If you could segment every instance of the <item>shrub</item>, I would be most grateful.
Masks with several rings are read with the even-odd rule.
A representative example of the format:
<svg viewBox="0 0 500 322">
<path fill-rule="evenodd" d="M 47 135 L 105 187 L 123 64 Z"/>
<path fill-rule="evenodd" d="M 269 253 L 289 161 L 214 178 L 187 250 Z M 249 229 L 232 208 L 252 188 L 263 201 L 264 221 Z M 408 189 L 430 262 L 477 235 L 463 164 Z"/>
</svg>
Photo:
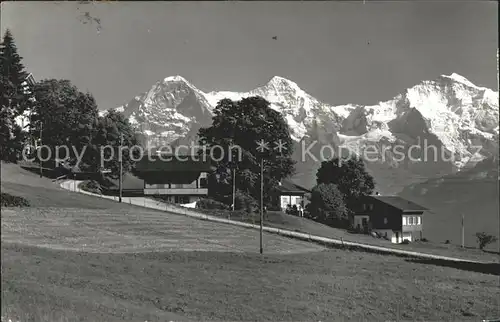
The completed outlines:
<svg viewBox="0 0 500 322">
<path fill-rule="evenodd" d="M 258 205 L 256 200 L 254 199 L 249 195 L 238 191 L 235 195 L 235 210 L 244 210 L 249 213 L 253 212 L 257 209 Z"/>
<path fill-rule="evenodd" d="M 235 211 L 219 209 L 208 209 L 199 208 L 197 211 L 204 214 L 213 216 L 218 217 L 236 219 L 240 218 L 240 219 L 248 217 L 248 213 L 246 211 L 242 210 Z"/>
<path fill-rule="evenodd" d="M 29 202 L 25 198 L 17 196 L 14 196 L 7 193 L 2 192 L 1 195 L 1 206 L 4 207 L 28 207 L 30 206 Z"/>
<path fill-rule="evenodd" d="M 401 244 L 410 244 L 410 241 L 408 239 L 404 239 Z"/>
<path fill-rule="evenodd" d="M 479 232 L 481 233 L 476 233 L 476 237 L 479 245 L 479 248 L 482 250 L 488 245 L 497 241 L 497 237 L 496 237 L 493 235 L 488 234 L 484 232 Z"/>
<path fill-rule="evenodd" d="M 204 198 L 197 201 L 196 206 L 197 208 L 206 209 L 214 209 L 225 210 L 229 209 L 229 206 L 221 202 L 211 199 Z"/>
<path fill-rule="evenodd" d="M 419 241 L 424 242 L 428 242 L 428 239 L 427 238 L 423 238 Z"/>
<path fill-rule="evenodd" d="M 286 214 L 297 216 L 299 215 L 299 212 L 297 206 L 295 205 L 292 206 L 288 205 L 286 210 Z"/>
<path fill-rule="evenodd" d="M 310 203 L 307 205 L 307 209 L 312 219 L 323 223 L 335 219 L 339 220 L 347 218 L 348 212 L 344 201 L 344 197 L 335 184 L 319 184 L 312 190 Z"/>
<path fill-rule="evenodd" d="M 96 181 L 94 180 L 86 180 L 79 184 L 79 188 L 86 191 L 97 194 L 102 194 L 102 188 L 100 184 Z"/>
</svg>

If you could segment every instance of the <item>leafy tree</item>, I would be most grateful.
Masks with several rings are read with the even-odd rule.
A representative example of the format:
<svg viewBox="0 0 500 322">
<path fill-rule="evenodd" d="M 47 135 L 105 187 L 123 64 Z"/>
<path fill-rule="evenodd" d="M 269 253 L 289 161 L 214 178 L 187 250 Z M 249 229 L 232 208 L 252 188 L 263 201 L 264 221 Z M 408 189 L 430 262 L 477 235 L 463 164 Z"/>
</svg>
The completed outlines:
<svg viewBox="0 0 500 322">
<path fill-rule="evenodd" d="M 69 165 L 74 166 L 77 160 L 75 153 L 83 154 L 82 161 L 79 165 L 79 170 L 95 172 L 101 170 L 101 148 L 106 159 L 103 159 L 104 167 L 112 171 L 111 177 L 118 178 L 119 174 L 119 150 L 121 135 L 123 135 L 123 146 L 128 148 L 122 149 L 124 173 L 131 170 L 133 164 L 129 148 L 138 144 L 134 131 L 128 121 L 120 112 L 110 111 L 103 117 L 99 117 L 97 105 L 93 96 L 89 93 L 80 92 L 69 80 L 63 80 L 50 79 L 41 81 L 35 85 L 34 90 L 36 105 L 32 118 L 35 137 L 39 137 L 41 131 L 42 143 L 51 148 L 54 159 L 56 146 L 67 146 L 69 150 Z M 66 158 L 65 153 L 62 149 L 59 158 Z M 133 148 L 136 158 L 141 151 Z"/>
<path fill-rule="evenodd" d="M 0 47 L 0 137 L 0 155 L 2 160 L 16 162 L 21 151 L 24 138 L 21 128 L 16 124 L 15 119 L 29 105 L 28 97 L 24 92 L 23 83 L 28 75 L 21 61 L 22 59 L 17 52 L 17 48 L 11 33 L 7 29 Z"/>
<path fill-rule="evenodd" d="M 57 146 L 67 146 L 69 150 L 70 165 L 76 165 L 76 156 L 73 152 L 81 153 L 89 148 L 91 144 L 97 122 L 98 112 L 95 100 L 90 93 L 81 93 L 69 80 L 62 80 L 50 79 L 42 81 L 34 85 L 34 94 L 36 102 L 31 119 L 34 138 L 40 140 L 40 134 L 42 144 L 51 148 L 52 158 L 55 158 L 55 150 Z M 82 169 L 86 168 L 89 164 L 81 164 Z M 60 158 L 66 157 L 65 153 L 61 152 Z M 88 157 L 85 152 L 84 157 Z"/>
<path fill-rule="evenodd" d="M 348 205 L 358 197 L 364 195 L 368 195 L 372 193 L 375 187 L 375 183 L 373 178 L 366 170 L 362 159 L 357 157 L 345 158 L 336 158 L 323 162 L 317 172 L 317 184 L 335 184 L 340 192 L 344 195 L 344 199 Z"/>
<path fill-rule="evenodd" d="M 95 126 L 98 115 L 98 110 L 94 97 L 89 93 L 82 93 L 68 80 L 62 80 L 51 79 L 44 80 L 36 84 L 34 89 L 37 102 L 33 117 L 34 126 L 38 132 L 42 125 L 42 132 L 43 144 L 51 146 L 64 145 L 74 145 L 79 148 L 91 142 L 92 131 Z"/>
<path fill-rule="evenodd" d="M 112 170 L 110 176 L 115 179 L 119 177 L 119 169 L 120 165 L 119 158 L 119 147 L 121 143 L 121 138 L 123 135 L 123 144 L 122 157 L 123 173 L 131 171 L 135 160 L 139 159 L 141 151 L 139 148 L 131 148 L 135 146 L 139 147 L 138 140 L 133 129 L 126 118 L 121 113 L 111 110 L 104 116 L 98 118 L 95 133 L 93 138 L 89 155 L 88 163 L 94 165 L 92 171 L 97 171 L 101 163 L 100 155 L 102 149 L 104 158 L 103 162 L 104 168 Z"/>
<path fill-rule="evenodd" d="M 211 153 L 216 170 L 215 175 L 218 190 L 231 191 L 232 180 L 231 169 L 237 168 L 236 183 L 237 189 L 252 196 L 255 200 L 260 200 L 260 161 L 264 159 L 264 202 L 268 205 L 272 203 L 273 189 L 281 179 L 292 174 L 294 170 L 294 162 L 291 157 L 293 150 L 292 141 L 287 123 L 280 113 L 270 108 L 270 103 L 261 97 L 255 96 L 236 101 L 225 99 L 219 101 L 214 111 L 212 126 L 199 129 L 200 143 L 206 146 Z M 260 149 L 256 142 L 262 140 L 268 144 L 267 149 Z M 233 144 L 241 148 L 241 159 L 238 158 L 238 149 L 229 149 Z M 284 149 L 279 150 L 274 148 L 280 141 Z M 230 150 L 233 154 L 230 158 Z"/>
<path fill-rule="evenodd" d="M 327 183 L 321 183 L 314 187 L 311 192 L 310 202 L 307 206 L 307 211 L 312 219 L 322 222 L 329 222 L 343 220 L 347 219 L 348 212 L 344 200 L 344 196 L 335 184 Z"/>
<path fill-rule="evenodd" d="M 479 245 L 479 248 L 482 250 L 488 245 L 496 242 L 497 241 L 497 237 L 493 235 L 488 234 L 484 232 L 479 232 L 481 233 L 476 233 L 476 237 Z"/>
</svg>

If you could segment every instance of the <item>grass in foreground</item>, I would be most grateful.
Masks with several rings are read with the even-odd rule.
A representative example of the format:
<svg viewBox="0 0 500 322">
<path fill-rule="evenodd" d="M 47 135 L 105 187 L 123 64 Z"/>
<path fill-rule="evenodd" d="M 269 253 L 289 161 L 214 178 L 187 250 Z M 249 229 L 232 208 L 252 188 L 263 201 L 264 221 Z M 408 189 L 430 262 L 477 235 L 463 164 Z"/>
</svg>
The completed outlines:
<svg viewBox="0 0 500 322">
<path fill-rule="evenodd" d="M 420 264 L 389 256 L 334 250 L 304 255 L 263 255 L 200 252 L 127 254 L 94 254 L 59 251 L 2 243 L 2 313 L 9 313 L 9 318 L 21 318 L 26 321 L 63 321 L 162 321 L 183 316 L 190 320 L 286 321 L 297 320 L 306 321 L 359 320 L 364 319 L 371 321 L 406 320 L 444 321 L 477 320 L 481 318 L 500 316 L 500 293 L 497 276 L 474 273 L 449 268 Z"/>
</svg>

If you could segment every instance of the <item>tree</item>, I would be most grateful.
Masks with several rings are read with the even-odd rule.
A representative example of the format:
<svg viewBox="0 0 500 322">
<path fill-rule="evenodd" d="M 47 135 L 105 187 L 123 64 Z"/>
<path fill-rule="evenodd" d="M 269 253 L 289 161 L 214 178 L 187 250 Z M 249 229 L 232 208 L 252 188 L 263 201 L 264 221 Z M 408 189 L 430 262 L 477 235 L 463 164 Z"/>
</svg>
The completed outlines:
<svg viewBox="0 0 500 322">
<path fill-rule="evenodd" d="M 479 248 L 482 250 L 488 245 L 496 242 L 497 241 L 497 237 L 493 235 L 488 234 L 484 232 L 479 232 L 481 233 L 476 233 L 476 237 L 479 245 Z"/>
<path fill-rule="evenodd" d="M 264 202 L 269 205 L 272 201 L 272 191 L 281 179 L 292 174 L 294 170 L 294 161 L 292 160 L 293 144 L 287 124 L 280 113 L 270 108 L 270 103 L 261 97 L 255 96 L 236 101 L 226 99 L 220 100 L 214 110 L 213 122 L 210 127 L 200 129 L 198 134 L 202 145 L 211 152 L 212 159 L 216 169 L 216 180 L 219 185 L 231 186 L 232 182 L 231 169 L 237 167 L 236 185 L 238 190 L 250 195 L 256 200 L 260 200 L 260 161 L 264 159 Z M 265 149 L 260 149 L 256 142 L 261 140 L 269 145 Z M 241 150 L 241 159 L 238 160 L 237 149 L 229 150 L 232 145 L 238 146 Z M 281 141 L 282 150 L 275 149 Z M 230 151 L 234 152 L 230 158 Z M 223 189 L 230 192 L 230 189 Z"/>
<path fill-rule="evenodd" d="M 314 187 L 311 192 L 310 202 L 307 206 L 307 211 L 312 219 L 322 222 L 329 223 L 333 221 L 342 221 L 347 219 L 348 212 L 344 200 L 344 196 L 335 184 L 321 183 Z"/>
<path fill-rule="evenodd" d="M 4 75 L 1 75 L 0 101 L 1 105 L 0 112 L 0 155 L 2 160 L 12 162 L 16 162 L 19 150 L 20 139 L 17 134 L 21 131 L 15 120 L 15 113 L 10 103 L 11 102 L 9 90 L 8 88 L 12 86 L 10 82 Z"/>
<path fill-rule="evenodd" d="M 75 151 L 81 153 L 84 149 L 88 149 L 91 144 L 97 122 L 98 114 L 97 105 L 93 96 L 89 93 L 82 93 L 68 80 L 62 80 L 51 79 L 42 81 L 34 85 L 34 94 L 36 101 L 35 107 L 31 118 L 34 138 L 40 139 L 40 132 L 42 137 L 42 144 L 49 147 L 51 151 L 52 158 L 55 158 L 55 148 L 58 146 L 64 146 L 68 147 L 70 153 L 69 157 L 71 166 L 76 163 Z M 64 158 L 64 155 L 59 156 Z"/>
<path fill-rule="evenodd" d="M 0 55 L 1 59 L 0 70 L 0 75 L 4 76 L 9 81 L 11 86 L 5 88 L 11 100 L 11 106 L 16 109 L 16 116 L 22 113 L 26 105 L 27 98 L 24 92 L 23 83 L 26 79 L 28 75 L 22 62 L 22 57 L 18 54 L 14 39 L 9 29 L 7 29 L 0 47 Z"/>
<path fill-rule="evenodd" d="M 110 176 L 115 179 L 119 177 L 119 169 L 120 165 L 119 158 L 119 148 L 121 141 L 123 135 L 123 148 L 122 158 L 123 174 L 132 170 L 134 160 L 138 160 L 141 156 L 141 149 L 131 147 L 138 147 L 138 139 L 132 127 L 124 116 L 118 112 L 111 110 L 105 116 L 99 117 L 89 153 L 88 163 L 93 165 L 92 171 L 100 170 L 96 167 L 101 164 L 100 154 L 102 149 L 105 159 L 103 160 L 104 168 L 111 170 Z"/>
<path fill-rule="evenodd" d="M 372 193 L 375 187 L 374 179 L 366 170 L 362 159 L 355 157 L 349 158 L 335 158 L 331 160 L 323 162 L 317 172 L 317 184 L 335 184 L 340 192 L 344 195 L 344 200 L 348 205 L 357 198 L 363 195 L 368 195 Z"/>
<path fill-rule="evenodd" d="M 28 75 L 21 62 L 22 58 L 17 52 L 17 48 L 11 33 L 7 29 L 0 47 L 0 137 L 0 155 L 2 160 L 16 162 L 22 149 L 24 137 L 21 129 L 15 121 L 16 117 L 21 114 L 28 105 L 28 97 L 24 92 L 23 83 Z"/>
<path fill-rule="evenodd" d="M 103 117 L 99 117 L 97 105 L 93 96 L 89 93 L 83 93 L 68 80 L 49 79 L 37 83 L 34 88 L 34 93 L 36 100 L 36 107 L 32 118 L 35 136 L 39 137 L 40 129 L 43 144 L 51 149 L 52 157 L 55 158 L 55 150 L 57 146 L 66 146 L 69 150 L 69 165 L 74 166 L 77 161 L 75 152 L 83 156 L 78 170 L 94 172 L 101 170 L 101 149 L 105 157 L 111 161 L 103 159 L 104 167 L 112 171 L 111 177 L 117 178 L 119 174 L 119 164 L 118 153 L 121 137 L 123 133 L 123 146 L 128 148 L 123 148 L 123 171 L 127 172 L 131 170 L 133 163 L 130 153 L 129 148 L 138 144 L 134 131 L 128 121 L 120 112 L 110 111 Z M 138 159 L 139 149 L 131 150 L 136 154 L 134 159 Z M 66 158 L 65 152 L 61 152 L 60 158 Z"/>
</svg>

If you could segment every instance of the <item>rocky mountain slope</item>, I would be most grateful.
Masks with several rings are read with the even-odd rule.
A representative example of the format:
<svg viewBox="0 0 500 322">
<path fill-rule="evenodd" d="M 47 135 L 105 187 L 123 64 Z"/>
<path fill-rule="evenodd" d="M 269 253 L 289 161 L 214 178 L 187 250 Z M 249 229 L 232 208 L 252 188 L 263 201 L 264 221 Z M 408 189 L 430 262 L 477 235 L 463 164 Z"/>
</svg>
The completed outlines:
<svg viewBox="0 0 500 322">
<path fill-rule="evenodd" d="M 354 104 L 335 106 L 321 102 L 308 94 L 292 81 L 276 76 L 264 85 L 248 92 L 230 92 L 224 91 L 204 93 L 180 76 L 168 77 L 158 82 L 149 90 L 118 109 L 124 113 L 142 136 L 144 144 L 150 148 L 164 145 L 187 144 L 195 139 L 198 127 L 210 125 L 213 108 L 221 98 L 229 98 L 235 100 L 259 94 L 271 103 L 272 108 L 282 113 L 289 125 L 293 139 L 296 143 L 294 156 L 297 161 L 296 181 L 308 187 L 314 185 L 316 171 L 321 160 L 327 159 L 333 154 L 357 153 L 363 155 L 367 162 L 367 167 L 374 175 L 381 193 L 392 193 L 401 191 L 406 185 L 474 166 L 478 161 L 498 154 L 498 93 L 490 89 L 476 86 L 460 75 L 439 76 L 434 80 L 421 82 L 387 101 L 368 106 Z"/>
</svg>

